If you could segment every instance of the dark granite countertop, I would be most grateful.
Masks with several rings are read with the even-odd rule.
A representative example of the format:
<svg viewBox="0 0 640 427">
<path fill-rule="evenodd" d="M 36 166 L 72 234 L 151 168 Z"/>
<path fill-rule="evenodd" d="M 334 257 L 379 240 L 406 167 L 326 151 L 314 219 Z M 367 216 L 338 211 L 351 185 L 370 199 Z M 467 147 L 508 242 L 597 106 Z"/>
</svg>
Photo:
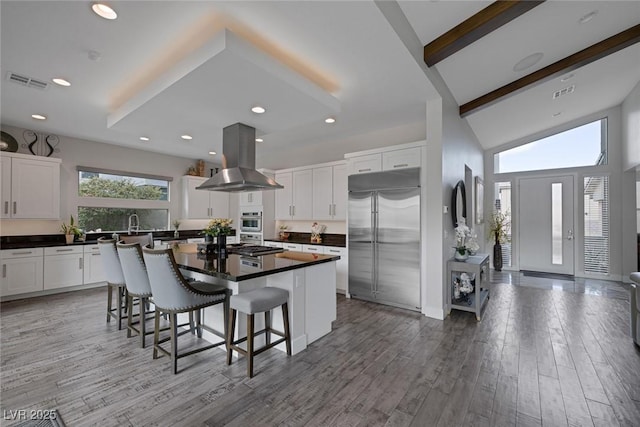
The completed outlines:
<svg viewBox="0 0 640 427">
<path fill-rule="evenodd" d="M 327 246 L 346 247 L 346 235 L 342 234 L 337 234 L 323 233 L 321 236 L 323 240 L 321 243 L 311 242 L 311 233 L 289 232 L 289 236 L 286 240 L 279 237 L 264 239 L 266 241 L 301 244 L 316 245 Z"/>
<path fill-rule="evenodd" d="M 339 260 L 340 256 L 323 255 L 290 251 L 253 257 L 231 254 L 225 259 L 221 260 L 214 257 L 204 257 L 192 251 L 179 250 L 174 250 L 176 262 L 180 268 L 229 281 L 237 282 L 287 271 Z"/>
<path fill-rule="evenodd" d="M 60 246 L 67 246 L 64 234 L 49 234 L 47 235 L 28 235 L 6 236 L 0 236 L 0 249 L 13 249 Z M 191 238 L 197 238 L 204 237 L 200 230 L 185 230 L 179 232 L 179 237 L 174 237 L 174 231 L 152 231 L 154 240 L 168 241 L 183 240 Z M 87 241 L 75 241 L 70 245 L 92 245 L 97 243 L 97 239 L 101 237 L 112 238 L 112 232 L 104 233 L 87 233 Z M 149 232 L 142 231 L 136 234 L 142 235 Z M 119 232 L 120 235 L 127 235 L 127 232 Z M 235 236 L 235 230 L 229 235 Z"/>
</svg>

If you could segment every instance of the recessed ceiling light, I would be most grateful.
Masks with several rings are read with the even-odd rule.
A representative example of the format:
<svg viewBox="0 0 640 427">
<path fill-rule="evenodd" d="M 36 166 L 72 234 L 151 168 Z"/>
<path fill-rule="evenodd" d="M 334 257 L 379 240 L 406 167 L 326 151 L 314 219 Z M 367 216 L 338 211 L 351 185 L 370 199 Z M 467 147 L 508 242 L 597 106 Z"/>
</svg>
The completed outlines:
<svg viewBox="0 0 640 427">
<path fill-rule="evenodd" d="M 215 156 L 216 154 L 216 152 L 214 151 L 209 151 L 209 155 Z"/>
<path fill-rule="evenodd" d="M 117 14 L 114 9 L 107 5 L 103 3 L 94 3 L 92 6 L 92 10 L 98 15 L 104 19 L 113 20 L 117 18 Z"/>
<path fill-rule="evenodd" d="M 336 122 L 336 119 L 332 117 L 329 117 L 325 119 L 325 123 L 331 124 Z"/>
<path fill-rule="evenodd" d="M 263 142 L 263 139 L 261 138 L 256 138 L 255 141 L 258 142 Z"/>
<path fill-rule="evenodd" d="M 266 110 L 264 107 L 257 105 L 253 107 L 252 106 L 251 111 L 257 114 L 261 114 L 265 112 Z"/>
<path fill-rule="evenodd" d="M 56 84 L 62 86 L 68 87 L 72 84 L 68 81 L 62 78 L 53 78 L 52 81 Z"/>
<path fill-rule="evenodd" d="M 571 73 L 565 76 L 560 79 L 561 82 L 565 82 L 569 80 L 575 76 L 575 74 L 573 73 Z"/>
<path fill-rule="evenodd" d="M 588 13 L 580 18 L 578 21 L 579 24 L 583 24 L 588 22 L 592 20 L 598 13 L 597 9 L 593 11 Z"/>
<path fill-rule="evenodd" d="M 41 120 L 46 120 L 46 116 L 38 114 L 34 114 L 30 116 L 34 119 Z"/>
<path fill-rule="evenodd" d="M 149 141 L 150 139 L 150 138 L 145 136 L 141 136 L 139 139 L 142 141 Z"/>
<path fill-rule="evenodd" d="M 191 140 L 193 139 L 191 135 L 185 134 L 181 136 L 182 139 L 187 140 Z"/>
<path fill-rule="evenodd" d="M 528 56 L 524 58 L 514 65 L 513 71 L 517 72 L 522 71 L 533 66 L 541 60 L 544 53 L 538 52 Z"/>
</svg>

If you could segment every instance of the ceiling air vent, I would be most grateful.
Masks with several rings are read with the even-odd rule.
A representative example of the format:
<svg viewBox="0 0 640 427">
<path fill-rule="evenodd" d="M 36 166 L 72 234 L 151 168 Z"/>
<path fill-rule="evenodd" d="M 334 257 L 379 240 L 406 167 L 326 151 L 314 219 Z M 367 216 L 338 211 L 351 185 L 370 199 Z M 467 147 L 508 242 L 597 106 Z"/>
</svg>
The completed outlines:
<svg viewBox="0 0 640 427">
<path fill-rule="evenodd" d="M 37 89 L 44 90 L 48 88 L 49 84 L 46 82 L 26 76 L 18 74 L 11 72 L 7 72 L 7 80 L 8 80 L 21 85 Z"/>
<path fill-rule="evenodd" d="M 573 93 L 575 89 L 575 85 L 571 85 L 571 86 L 564 88 L 553 93 L 553 99 L 556 99 L 562 96 L 567 95 Z"/>
</svg>

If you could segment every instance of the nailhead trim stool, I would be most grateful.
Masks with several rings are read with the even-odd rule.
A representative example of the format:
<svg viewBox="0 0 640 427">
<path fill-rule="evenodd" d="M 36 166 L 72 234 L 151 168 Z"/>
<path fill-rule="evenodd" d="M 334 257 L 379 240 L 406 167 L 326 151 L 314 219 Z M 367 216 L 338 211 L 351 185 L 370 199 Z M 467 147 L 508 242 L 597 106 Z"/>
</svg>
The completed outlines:
<svg viewBox="0 0 640 427">
<path fill-rule="evenodd" d="M 227 342 L 227 364 L 231 365 L 233 350 L 247 357 L 247 375 L 253 378 L 253 357 L 281 343 L 286 342 L 287 355 L 291 356 L 291 342 L 288 312 L 288 292 L 282 289 L 270 287 L 266 287 L 231 296 L 229 322 Z M 233 339 L 235 328 L 236 315 L 238 311 L 247 314 L 247 336 L 234 341 Z M 284 327 L 284 333 L 271 328 L 271 320 L 270 311 L 278 306 L 282 306 L 282 311 Z M 265 313 L 265 329 L 255 332 L 255 313 Z M 263 333 L 265 333 L 266 345 L 259 349 L 254 349 L 254 337 Z M 270 333 L 283 337 L 270 343 Z M 247 350 L 241 348 L 237 345 L 247 340 Z"/>
</svg>

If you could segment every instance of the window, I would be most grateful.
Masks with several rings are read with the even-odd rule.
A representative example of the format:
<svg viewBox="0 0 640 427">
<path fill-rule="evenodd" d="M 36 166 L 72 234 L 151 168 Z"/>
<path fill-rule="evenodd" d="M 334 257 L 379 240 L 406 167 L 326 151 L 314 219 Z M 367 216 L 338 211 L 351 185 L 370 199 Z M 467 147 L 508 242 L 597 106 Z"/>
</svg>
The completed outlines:
<svg viewBox="0 0 640 427">
<path fill-rule="evenodd" d="M 506 182 L 499 182 L 495 183 L 495 204 L 494 209 L 499 212 L 503 213 L 509 220 L 509 225 L 507 228 L 507 242 L 501 243 L 502 251 L 503 266 L 512 266 L 512 250 L 511 219 L 511 182 Z"/>
<path fill-rule="evenodd" d="M 503 173 L 553 169 L 579 167 L 607 164 L 607 141 L 606 137 L 607 119 L 605 118 L 532 142 L 494 154 L 494 173 Z"/>
<path fill-rule="evenodd" d="M 79 226 L 89 232 L 96 231 L 124 231 L 129 228 L 131 215 L 137 215 L 139 230 L 167 230 L 169 221 L 169 183 L 173 178 L 133 173 L 119 172 L 78 166 L 79 194 L 78 220 Z"/>
<path fill-rule="evenodd" d="M 607 274 L 609 273 L 609 200 L 609 188 L 607 176 L 590 176 L 584 178 L 584 213 L 585 217 L 584 226 L 584 256 L 585 272 Z"/>
</svg>

